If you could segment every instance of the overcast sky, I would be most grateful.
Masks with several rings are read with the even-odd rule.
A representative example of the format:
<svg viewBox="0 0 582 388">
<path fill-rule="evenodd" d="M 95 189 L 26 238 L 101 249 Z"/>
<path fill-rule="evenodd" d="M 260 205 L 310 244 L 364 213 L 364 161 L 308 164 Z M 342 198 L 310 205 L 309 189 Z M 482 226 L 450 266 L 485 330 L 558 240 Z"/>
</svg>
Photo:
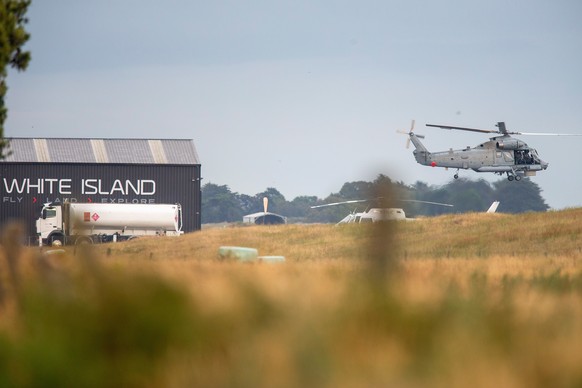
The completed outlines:
<svg viewBox="0 0 582 388">
<path fill-rule="evenodd" d="M 9 73 L 8 112 L 5 135 L 16 137 L 78 137 L 193 138 L 202 164 L 203 182 L 229 186 L 235 192 L 252 195 L 274 186 L 289 200 L 300 195 L 315 195 L 322 199 L 349 181 L 372 180 L 381 173 L 409 184 L 420 181 L 435 185 L 448 183 L 455 171 L 418 165 L 405 145 L 406 137 L 395 132 L 409 127 L 412 119 L 416 119 L 416 132 L 426 135 L 425 144 L 431 152 L 473 146 L 487 140 L 487 136 L 424 127 L 428 123 L 493 129 L 496 121 L 505 121 L 510 131 L 582 133 L 582 2 L 574 0 L 402 1 L 180 1 L 126 0 L 122 1 L 34 0 L 28 12 L 32 60 L 26 73 Z M 553 209 L 582 205 L 582 137 L 521 137 L 550 163 L 548 170 L 532 178 L 543 189 L 542 195 Z M 462 170 L 460 176 L 491 181 L 505 178 Z"/>
</svg>

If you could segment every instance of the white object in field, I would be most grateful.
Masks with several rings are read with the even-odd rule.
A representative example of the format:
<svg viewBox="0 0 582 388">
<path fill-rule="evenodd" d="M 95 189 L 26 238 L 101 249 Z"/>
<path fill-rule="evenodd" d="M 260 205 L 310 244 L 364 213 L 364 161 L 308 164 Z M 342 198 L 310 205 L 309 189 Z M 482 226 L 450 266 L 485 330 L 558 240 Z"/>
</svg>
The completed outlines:
<svg viewBox="0 0 582 388">
<path fill-rule="evenodd" d="M 220 246 L 218 252 L 219 258 L 225 260 L 234 259 L 243 262 L 249 262 L 256 261 L 258 256 L 258 250 L 254 248 L 243 247 L 233 246 Z"/>
<path fill-rule="evenodd" d="M 45 257 L 46 256 L 51 255 L 59 255 L 64 254 L 67 252 L 63 249 L 52 249 L 44 252 Z"/>
<path fill-rule="evenodd" d="M 487 213 L 495 213 L 500 203 L 499 201 L 494 201 L 487 211 Z"/>
<path fill-rule="evenodd" d="M 258 257 L 258 261 L 263 262 L 273 263 L 280 262 L 285 262 L 285 257 L 283 256 L 278 256 L 274 255 L 272 256 L 260 256 Z"/>
</svg>

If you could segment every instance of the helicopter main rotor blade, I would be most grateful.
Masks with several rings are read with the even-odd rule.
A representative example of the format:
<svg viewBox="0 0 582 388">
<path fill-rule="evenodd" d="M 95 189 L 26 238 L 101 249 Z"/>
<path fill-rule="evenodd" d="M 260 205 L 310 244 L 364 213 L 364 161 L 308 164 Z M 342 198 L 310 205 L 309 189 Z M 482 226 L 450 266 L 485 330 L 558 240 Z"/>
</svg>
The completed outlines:
<svg viewBox="0 0 582 388">
<path fill-rule="evenodd" d="M 309 207 L 313 209 L 318 208 L 346 204 L 366 202 L 370 202 L 376 200 L 382 200 L 384 197 L 377 197 L 379 198 L 370 199 L 350 200 L 332 203 L 320 205 L 313 206 Z M 396 199 L 396 201 L 405 202 L 409 202 L 422 203 L 443 206 L 452 207 L 455 205 L 442 203 L 427 201 L 420 200 L 400 199 Z"/>
<path fill-rule="evenodd" d="M 554 133 L 549 133 L 521 132 L 511 132 L 508 134 L 523 135 L 543 136 L 582 136 L 582 134 L 574 134 Z"/>
<path fill-rule="evenodd" d="M 326 204 L 311 206 L 310 208 L 314 209 L 315 208 L 319 208 L 323 207 L 334 206 L 344 204 L 356 203 L 367 202 L 371 200 L 347 200 L 349 201 L 344 201 Z"/>
<path fill-rule="evenodd" d="M 450 129 L 461 130 L 470 131 L 484 133 L 500 133 L 499 131 L 495 130 L 487 130 L 471 128 L 463 127 L 450 126 L 438 125 L 430 124 L 426 124 L 426 126 L 431 127 L 436 127 L 438 128 L 452 130 Z"/>
<path fill-rule="evenodd" d="M 440 125 L 430 124 L 425 125 L 429 127 L 433 127 L 450 130 L 454 129 L 455 130 L 460 130 L 476 132 L 483 133 L 496 133 L 506 135 L 515 135 L 548 136 L 582 136 L 582 134 L 576 134 L 554 133 L 546 133 L 524 132 L 510 132 L 505 130 L 505 126 L 503 126 L 502 130 L 488 130 L 472 128 L 451 126 Z"/>
<path fill-rule="evenodd" d="M 434 202 L 429 201 L 417 200 L 413 200 L 407 199 L 409 200 L 403 199 L 401 199 L 397 201 L 407 202 L 422 203 L 423 203 L 435 205 L 451 207 L 454 207 L 454 205 L 450 204 Z"/>
</svg>

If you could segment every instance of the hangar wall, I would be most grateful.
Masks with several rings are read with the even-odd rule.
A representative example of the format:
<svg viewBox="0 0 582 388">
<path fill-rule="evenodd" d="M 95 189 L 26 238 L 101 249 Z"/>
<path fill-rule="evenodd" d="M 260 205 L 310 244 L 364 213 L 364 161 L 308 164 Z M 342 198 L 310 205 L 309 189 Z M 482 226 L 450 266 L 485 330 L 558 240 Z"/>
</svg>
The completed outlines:
<svg viewBox="0 0 582 388">
<path fill-rule="evenodd" d="M 58 162 L 64 158 L 50 153 L 51 148 L 47 146 L 42 155 L 23 146 L 22 141 L 32 139 L 12 139 L 11 144 L 13 149 L 23 148 L 27 152 L 9 156 L 6 161 L 0 162 L 0 224 L 12 219 L 22 220 L 25 224 L 29 242 L 36 235 L 35 222 L 44 203 L 58 204 L 65 201 L 76 202 L 128 203 L 181 203 L 183 211 L 183 231 L 189 232 L 201 229 L 201 166 L 198 162 L 193 142 L 189 139 L 191 149 L 190 154 L 183 157 L 184 164 L 167 163 L 169 158 L 165 156 L 163 147 L 159 147 L 151 158 L 144 157 L 143 147 L 139 163 L 119 163 L 101 162 L 105 160 L 117 160 L 114 153 L 100 150 L 101 154 L 94 159 L 81 163 L 71 162 L 74 158 L 75 148 L 69 149 L 70 154 L 61 149 L 68 162 Z M 107 139 L 121 149 L 126 161 L 132 161 L 132 146 L 143 144 L 144 139 Z M 91 143 L 92 139 L 75 139 L 77 144 L 85 144 L 84 140 Z M 36 156 L 41 156 L 45 160 L 39 162 Z M 171 147 L 166 147 L 166 152 L 172 152 Z"/>
</svg>

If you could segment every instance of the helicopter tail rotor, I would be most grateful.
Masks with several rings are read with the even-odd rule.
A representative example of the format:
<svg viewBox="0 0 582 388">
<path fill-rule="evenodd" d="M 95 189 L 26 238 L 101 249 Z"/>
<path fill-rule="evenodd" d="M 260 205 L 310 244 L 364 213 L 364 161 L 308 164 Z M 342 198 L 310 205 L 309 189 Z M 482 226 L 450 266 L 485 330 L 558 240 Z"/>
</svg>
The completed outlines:
<svg viewBox="0 0 582 388">
<path fill-rule="evenodd" d="M 414 130 L 415 122 L 414 118 L 411 122 L 411 127 L 409 132 L 409 136 Z M 406 149 L 409 149 L 410 145 L 410 135 L 407 139 L 406 145 Z"/>
<path fill-rule="evenodd" d="M 409 131 L 408 132 L 403 130 L 397 130 L 397 133 L 408 135 L 408 138 L 406 142 L 406 149 L 409 149 L 411 140 L 410 139 L 410 135 L 414 132 L 415 120 L 413 119 L 411 123 L 411 126 Z M 415 134 L 416 137 L 420 138 L 424 138 L 424 136 L 422 135 Z"/>
</svg>

